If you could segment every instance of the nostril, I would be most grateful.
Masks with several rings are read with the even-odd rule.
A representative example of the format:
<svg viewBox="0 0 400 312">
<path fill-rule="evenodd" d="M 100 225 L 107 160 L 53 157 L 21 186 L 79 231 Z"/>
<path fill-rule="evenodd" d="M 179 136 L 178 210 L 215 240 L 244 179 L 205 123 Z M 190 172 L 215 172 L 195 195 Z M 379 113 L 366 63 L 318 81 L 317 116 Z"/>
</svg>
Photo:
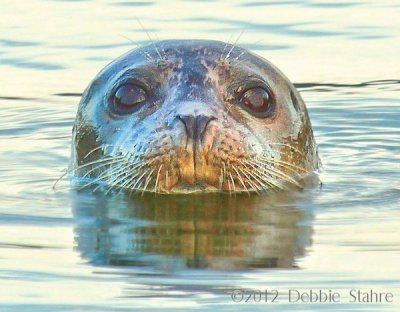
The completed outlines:
<svg viewBox="0 0 400 312">
<path fill-rule="evenodd" d="M 200 141 L 204 135 L 206 129 L 210 121 L 211 121 L 217 118 L 212 116 L 202 115 L 177 115 L 177 118 L 184 124 L 187 136 L 193 139 L 193 140 Z"/>
<path fill-rule="evenodd" d="M 194 138 L 195 130 L 195 117 L 192 115 L 177 115 L 177 119 L 178 119 L 184 124 L 187 136 L 191 138 Z"/>
</svg>

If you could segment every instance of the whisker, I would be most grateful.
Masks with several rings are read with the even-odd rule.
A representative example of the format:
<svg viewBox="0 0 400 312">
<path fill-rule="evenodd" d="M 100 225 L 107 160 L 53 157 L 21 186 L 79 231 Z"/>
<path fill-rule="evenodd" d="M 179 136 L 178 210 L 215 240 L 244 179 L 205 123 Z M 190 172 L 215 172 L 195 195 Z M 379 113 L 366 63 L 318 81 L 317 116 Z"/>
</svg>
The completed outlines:
<svg viewBox="0 0 400 312">
<path fill-rule="evenodd" d="M 282 178 L 286 181 L 291 183 L 301 188 L 300 184 L 294 179 L 291 177 L 287 175 L 271 165 L 265 163 L 261 164 L 254 161 L 246 161 L 246 163 L 253 167 L 258 172 L 260 173 L 267 178 L 271 178 L 265 173 L 273 173 L 277 176 L 281 177 Z M 264 166 L 266 165 L 270 165 L 268 167 L 268 171 L 267 171 Z"/>
<path fill-rule="evenodd" d="M 229 175 L 232 182 L 233 190 L 235 193 L 236 191 L 236 189 L 234 180 L 232 175 L 229 171 Z"/>
<path fill-rule="evenodd" d="M 167 56 L 165 51 L 163 47 L 161 47 L 161 51 L 162 51 L 164 56 L 163 59 L 167 59 Z M 157 41 L 160 42 L 160 38 L 158 37 L 157 33 L 154 33 L 153 31 L 154 36 L 155 36 Z"/>
<path fill-rule="evenodd" d="M 139 174 L 137 170 L 135 173 L 134 169 L 130 169 L 132 170 L 134 174 L 130 177 L 127 177 L 125 182 L 123 182 L 120 186 L 121 189 L 126 188 L 126 189 L 130 188 L 129 185 L 134 182 L 135 177 Z M 141 169 L 140 167 L 139 170 Z M 127 175 L 129 175 L 128 173 Z"/>
<path fill-rule="evenodd" d="M 279 166 L 285 169 L 289 170 L 294 173 L 294 174 L 299 175 L 302 173 L 308 173 L 308 171 L 303 168 L 300 167 L 287 162 L 275 160 L 274 163 Z M 260 158 L 261 162 L 266 161 L 271 161 L 266 159 L 266 160 L 261 159 Z"/>
<path fill-rule="evenodd" d="M 108 189 L 105 194 L 107 194 L 111 191 L 113 186 L 116 186 L 121 187 L 120 184 L 121 180 L 124 180 L 120 178 L 128 174 L 127 173 L 126 166 L 120 166 L 119 168 L 115 168 L 117 169 L 113 172 L 112 173 L 112 179 L 106 182 L 112 187 Z"/>
<path fill-rule="evenodd" d="M 259 182 L 262 189 L 263 190 L 267 190 L 269 189 L 265 187 L 265 184 L 272 188 L 276 191 L 275 187 L 276 188 L 278 188 L 278 190 L 282 189 L 277 183 L 276 181 L 271 181 L 271 178 L 273 177 L 264 176 L 260 175 L 258 170 L 257 169 L 253 171 L 249 170 L 246 165 L 244 165 L 248 174 L 249 174 Z"/>
<path fill-rule="evenodd" d="M 260 178 L 262 182 L 268 185 L 268 188 L 263 188 L 266 190 L 272 189 L 272 190 L 276 192 L 284 190 L 284 189 L 281 182 L 275 178 L 271 176 L 261 175 L 259 171 L 258 173 L 256 170 L 255 175 Z"/>
<path fill-rule="evenodd" d="M 254 183 L 253 183 L 251 179 L 244 170 L 246 169 L 244 168 L 242 168 L 238 167 L 238 170 L 242 172 L 245 177 L 247 178 L 246 182 L 252 187 L 252 191 L 253 190 L 258 194 L 260 194 L 258 190 L 259 190 L 259 187 Z M 261 190 L 263 190 L 262 188 Z"/>
<path fill-rule="evenodd" d="M 149 171 L 147 170 L 135 181 L 139 174 L 141 169 L 146 166 L 150 166 L 154 161 L 154 159 L 149 162 L 145 163 L 143 163 L 139 166 L 134 166 L 132 170 L 132 167 L 130 170 L 134 172 L 134 173 L 128 181 L 128 182 L 123 183 L 123 187 L 128 188 L 132 189 L 131 190 L 130 195 L 135 188 L 137 184 L 142 178 L 145 173 Z M 135 183 L 135 184 L 132 183 L 136 182 Z"/>
<path fill-rule="evenodd" d="M 109 158 L 109 162 L 106 162 L 95 167 L 86 172 L 82 177 L 83 178 L 85 178 L 89 176 L 90 174 L 96 170 L 106 166 L 114 164 L 124 160 L 120 158 L 116 159 L 115 158 L 111 158 L 110 160 Z"/>
<path fill-rule="evenodd" d="M 295 151 L 301 155 L 304 156 L 305 154 L 305 153 L 294 147 L 288 144 L 284 143 L 268 143 L 268 145 L 278 145 L 287 147 Z M 267 152 L 268 154 L 268 151 Z"/>
<path fill-rule="evenodd" d="M 75 168 L 67 169 L 54 183 L 52 188 L 55 190 L 55 188 L 58 182 L 64 178 L 66 176 L 71 173 L 75 172 L 80 169 L 91 165 L 96 163 L 103 162 L 108 160 L 112 160 L 114 158 L 110 158 L 108 159 L 102 159 L 93 161 L 83 165 L 78 166 Z"/>
<path fill-rule="evenodd" d="M 156 61 L 152 58 L 150 54 L 144 51 L 140 51 L 140 52 L 148 61 L 156 64 Z M 128 40 L 135 45 L 136 48 L 138 46 L 138 44 L 128 37 L 123 35 L 119 35 Z"/>
<path fill-rule="evenodd" d="M 125 177 L 120 179 L 121 181 L 116 182 L 119 184 L 118 186 L 120 190 L 119 190 L 118 194 L 120 194 L 123 190 L 127 189 L 129 184 L 134 180 L 138 173 L 138 170 L 140 170 L 144 165 L 143 163 L 142 166 L 133 166 L 133 168 L 128 167 L 130 166 L 129 161 L 127 165 L 126 163 L 124 170 L 125 170 Z M 134 174 L 130 177 L 128 176 L 132 174 L 132 173 Z M 134 169 L 134 168 L 138 168 L 138 169 Z M 124 180 L 125 178 L 125 182 Z"/>
<path fill-rule="evenodd" d="M 80 190 L 98 182 L 102 180 L 106 183 L 109 184 L 113 185 L 114 181 L 117 177 L 114 175 L 118 174 L 118 176 L 124 174 L 123 169 L 126 169 L 126 167 L 117 166 L 117 167 L 107 169 L 102 173 L 101 173 L 99 177 L 81 187 Z M 94 168 L 85 174 L 83 177 L 85 177 L 93 171 L 101 167 L 108 165 L 120 165 L 121 163 L 125 163 L 126 165 L 126 159 L 122 156 L 117 157 L 119 158 L 110 158 L 113 160 L 108 163 L 104 164 L 103 164 Z M 128 162 L 129 165 L 133 165 L 133 170 L 136 168 L 140 168 L 145 165 L 142 163 L 132 163 Z M 105 181 L 105 179 L 109 179 L 107 178 L 112 177 L 113 179 L 109 181 Z M 93 191 L 95 191 L 101 186 L 99 185 L 100 186 L 96 187 Z"/>
<path fill-rule="evenodd" d="M 53 191 L 55 191 L 56 186 L 58 183 L 60 181 L 71 172 L 68 170 L 62 174 L 59 178 L 57 178 L 52 187 Z"/>
<path fill-rule="evenodd" d="M 97 147 L 88 152 L 83 158 L 84 159 L 85 159 L 89 156 L 94 152 L 98 150 L 103 148 L 105 145 L 101 145 Z M 112 145 L 108 145 L 106 146 L 110 146 Z"/>
<path fill-rule="evenodd" d="M 106 156 L 106 157 L 89 162 L 82 165 L 80 165 L 70 171 L 71 172 L 84 168 L 88 166 L 90 166 L 94 164 L 101 163 L 107 161 L 114 161 L 119 160 L 125 158 L 122 156 L 114 156 L 116 157 L 110 156 Z"/>
<path fill-rule="evenodd" d="M 223 50 L 223 53 L 225 51 L 231 40 L 234 35 L 234 33 L 231 33 L 229 39 L 227 40 Z"/>
<path fill-rule="evenodd" d="M 244 59 L 236 61 L 233 65 L 237 66 L 247 61 L 247 59 Z"/>
<path fill-rule="evenodd" d="M 219 185 L 219 189 L 222 190 L 223 186 L 224 179 L 222 166 L 220 169 Z"/>
<path fill-rule="evenodd" d="M 111 173 L 109 173 L 109 170 L 106 170 L 98 177 L 92 180 L 85 184 L 77 190 L 79 190 L 79 191 L 85 188 L 86 188 L 91 185 L 95 184 L 101 181 L 105 182 L 103 179 L 108 177 L 111 176 Z M 102 185 L 100 185 L 94 189 L 93 192 L 94 192 Z"/>
<path fill-rule="evenodd" d="M 237 65 L 238 65 L 243 62 L 247 60 L 243 60 L 239 62 L 238 62 L 240 58 L 241 57 L 245 54 L 246 54 L 247 51 L 243 51 L 240 55 L 233 60 L 234 64 Z M 256 45 L 261 42 L 265 40 L 263 39 L 259 39 L 261 40 L 258 40 L 252 44 Z M 236 62 L 238 63 L 235 63 Z"/>
<path fill-rule="evenodd" d="M 150 41 L 154 47 L 160 59 L 161 62 L 163 59 L 159 51 L 157 46 L 151 37 L 149 33 L 145 28 L 139 19 L 137 19 L 137 21 L 143 30 L 146 34 Z"/>
<path fill-rule="evenodd" d="M 148 175 L 146 179 L 144 187 L 142 191 L 142 194 L 141 195 L 143 196 L 146 190 L 148 185 L 152 179 L 153 178 L 152 175 L 155 170 L 156 169 L 152 169 Z"/>
<path fill-rule="evenodd" d="M 230 196 L 232 191 L 231 188 L 231 184 L 229 179 L 227 179 L 229 194 Z"/>
<path fill-rule="evenodd" d="M 144 176 L 148 173 L 150 169 L 146 169 L 148 170 L 144 171 L 142 175 L 137 179 L 135 183 L 132 187 L 132 189 L 135 189 L 138 184 Z"/>
<path fill-rule="evenodd" d="M 123 188 L 128 189 L 130 189 L 130 191 L 129 195 L 131 195 L 134 190 L 132 187 L 135 180 L 140 173 L 140 171 L 139 170 L 143 168 L 146 164 L 143 164 L 140 166 L 130 170 L 134 172 L 133 173 L 131 177 L 126 179 L 126 181 L 120 185 L 121 189 Z"/>
<path fill-rule="evenodd" d="M 148 171 L 147 169 L 146 171 L 144 171 L 140 177 L 135 181 L 135 178 L 139 173 L 136 174 L 136 176 L 131 178 L 131 182 L 127 185 L 127 188 L 131 190 L 130 191 L 129 196 L 131 196 L 131 194 L 135 191 L 139 191 L 136 188 L 136 186 Z"/>
<path fill-rule="evenodd" d="M 159 176 L 162 168 L 164 166 L 161 164 L 158 170 L 155 183 L 154 192 L 157 192 L 157 188 L 159 180 Z"/>
<path fill-rule="evenodd" d="M 246 28 L 245 26 L 239 34 L 234 43 L 233 43 L 231 48 L 227 54 L 225 58 L 225 60 L 229 59 L 230 55 L 236 46 L 237 43 L 243 34 L 246 29 Z"/>
<path fill-rule="evenodd" d="M 236 172 L 236 176 L 237 176 L 245 191 L 250 195 L 250 193 L 243 180 L 240 174 L 234 165 L 232 165 L 232 169 Z"/>
<path fill-rule="evenodd" d="M 135 47 L 136 47 L 139 45 L 130 38 L 124 35 L 120 34 L 121 37 L 131 42 L 134 46 Z"/>
<path fill-rule="evenodd" d="M 118 162 L 117 165 L 117 166 L 109 168 L 102 173 L 99 177 L 105 183 L 109 186 L 113 187 L 114 185 L 114 181 L 126 172 L 123 171 L 124 167 L 118 165 L 120 165 L 120 162 Z M 99 184 L 98 186 L 93 189 L 93 192 L 97 191 L 97 190 L 101 185 Z M 110 190 L 110 189 L 105 193 L 107 194 Z M 98 182 L 98 181 L 99 180 L 95 181 Z"/>
<path fill-rule="evenodd" d="M 271 171 L 277 175 L 296 185 L 300 187 L 300 186 L 296 180 L 283 172 L 282 170 L 279 170 L 279 168 L 274 167 L 272 163 L 266 162 L 258 162 L 252 161 L 252 163 L 260 167 L 263 172 L 269 173 L 270 170 Z M 267 171 L 264 167 L 265 166 L 267 166 L 269 171 Z M 293 169 L 290 170 L 294 171 Z"/>
<path fill-rule="evenodd" d="M 129 196 L 131 195 L 133 191 L 139 191 L 140 187 L 139 189 L 140 182 L 144 176 L 148 174 L 150 170 L 151 169 L 148 169 L 144 171 L 132 186 L 132 184 L 129 185 L 129 187 L 131 190 L 129 194 Z M 132 182 L 133 184 L 133 179 Z M 135 187 L 138 186 L 137 188 Z"/>
<path fill-rule="evenodd" d="M 235 62 L 239 60 L 241 56 L 242 56 L 248 52 L 246 51 L 244 51 L 238 55 L 234 60 L 233 58 L 233 63 L 236 64 Z"/>
</svg>

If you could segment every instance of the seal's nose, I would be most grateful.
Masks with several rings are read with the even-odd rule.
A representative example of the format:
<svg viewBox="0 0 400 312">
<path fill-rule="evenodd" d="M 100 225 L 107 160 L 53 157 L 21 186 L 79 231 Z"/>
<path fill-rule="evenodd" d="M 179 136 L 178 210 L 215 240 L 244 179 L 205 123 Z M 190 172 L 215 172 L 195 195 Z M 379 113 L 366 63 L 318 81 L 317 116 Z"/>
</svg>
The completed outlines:
<svg viewBox="0 0 400 312">
<path fill-rule="evenodd" d="M 184 124 L 187 136 L 193 140 L 199 142 L 203 141 L 202 140 L 207 127 L 210 121 L 211 121 L 217 118 L 212 116 L 202 115 L 177 115 L 177 119 L 178 119 Z"/>
</svg>

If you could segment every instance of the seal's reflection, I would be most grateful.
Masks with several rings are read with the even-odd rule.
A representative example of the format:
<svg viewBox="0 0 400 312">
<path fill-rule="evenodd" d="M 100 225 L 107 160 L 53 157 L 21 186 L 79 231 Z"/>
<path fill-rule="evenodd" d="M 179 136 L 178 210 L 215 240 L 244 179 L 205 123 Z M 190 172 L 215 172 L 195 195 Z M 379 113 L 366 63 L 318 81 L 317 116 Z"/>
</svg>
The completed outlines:
<svg viewBox="0 0 400 312">
<path fill-rule="evenodd" d="M 296 267 L 296 260 L 304 254 L 306 246 L 310 245 L 312 231 L 309 220 L 312 216 L 301 210 L 293 207 L 294 200 L 287 196 L 283 199 L 259 196 L 198 195 L 182 196 L 161 196 L 147 195 L 128 198 L 127 196 L 110 196 L 80 192 L 75 198 L 74 213 L 76 220 L 76 246 L 82 257 L 93 264 L 166 267 L 164 266 L 218 269 L 227 270 L 243 268 L 287 268 Z"/>
</svg>

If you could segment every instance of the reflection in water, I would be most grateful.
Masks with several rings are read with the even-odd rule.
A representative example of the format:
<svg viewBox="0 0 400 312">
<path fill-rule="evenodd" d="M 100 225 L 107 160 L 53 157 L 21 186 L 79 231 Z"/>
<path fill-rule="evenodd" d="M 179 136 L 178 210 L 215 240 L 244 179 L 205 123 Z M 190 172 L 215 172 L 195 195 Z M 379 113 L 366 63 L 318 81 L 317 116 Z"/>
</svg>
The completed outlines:
<svg viewBox="0 0 400 312">
<path fill-rule="evenodd" d="M 182 196 L 159 196 L 149 195 L 127 198 L 127 196 L 110 196 L 99 194 L 91 197 L 89 193 L 81 192 L 76 197 L 74 204 L 74 213 L 76 220 L 76 246 L 82 257 L 95 264 L 125 266 L 149 266 L 163 269 L 194 268 L 221 269 L 225 270 L 244 268 L 289 268 L 296 267 L 296 260 L 304 254 L 306 247 L 310 245 L 312 231 L 309 220 L 311 215 L 300 209 L 293 208 L 294 199 L 287 195 L 280 198 L 257 196 L 200 195 Z"/>
</svg>

